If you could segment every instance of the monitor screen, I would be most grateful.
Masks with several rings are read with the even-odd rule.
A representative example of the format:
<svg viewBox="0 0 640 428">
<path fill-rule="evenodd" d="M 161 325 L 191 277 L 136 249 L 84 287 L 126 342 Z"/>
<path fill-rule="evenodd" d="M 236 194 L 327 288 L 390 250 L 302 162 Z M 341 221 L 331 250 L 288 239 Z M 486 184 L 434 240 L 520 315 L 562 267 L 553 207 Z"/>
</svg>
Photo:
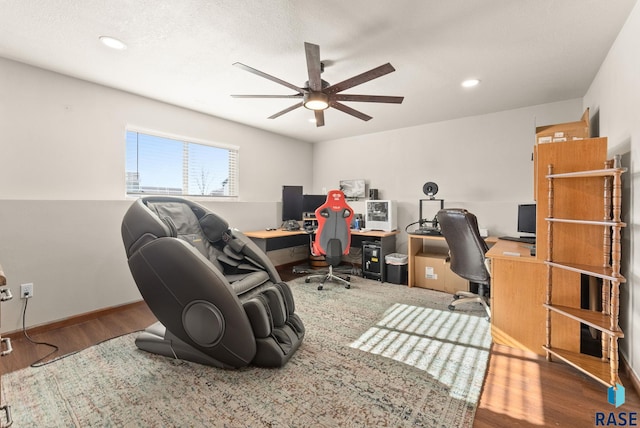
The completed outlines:
<svg viewBox="0 0 640 428">
<path fill-rule="evenodd" d="M 282 189 L 282 221 L 293 220 L 302 221 L 303 187 L 301 186 L 289 186 L 285 185 Z"/>
<path fill-rule="evenodd" d="M 517 231 L 521 233 L 527 233 L 536 234 L 536 204 L 522 204 L 518 206 L 518 216 Z"/>
<path fill-rule="evenodd" d="M 326 195 L 309 195 L 305 194 L 303 196 L 302 209 L 303 213 L 313 213 L 320 206 L 326 201 L 327 197 Z"/>
</svg>

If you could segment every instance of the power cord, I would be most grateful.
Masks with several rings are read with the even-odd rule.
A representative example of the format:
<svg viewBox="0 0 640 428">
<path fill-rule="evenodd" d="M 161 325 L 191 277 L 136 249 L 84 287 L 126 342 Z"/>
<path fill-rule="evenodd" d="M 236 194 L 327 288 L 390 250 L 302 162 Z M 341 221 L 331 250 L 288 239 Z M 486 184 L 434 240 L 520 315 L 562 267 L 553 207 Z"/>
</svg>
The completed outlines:
<svg viewBox="0 0 640 428">
<path fill-rule="evenodd" d="M 43 357 L 37 360 L 30 365 L 30 367 L 39 368 L 61 360 L 78 353 L 83 349 L 68 353 L 47 361 L 42 361 L 59 351 L 59 347 L 57 345 L 46 342 L 40 342 L 36 341 L 29 336 L 26 329 L 26 313 L 28 301 L 30 299 L 25 299 L 22 317 L 22 322 L 23 334 L 28 341 L 36 345 L 43 345 L 48 346 L 54 349 Z M 125 333 L 108 338 L 98 342 L 94 345 L 98 345 L 113 339 L 133 333 L 143 331 L 141 330 L 137 330 Z"/>
<path fill-rule="evenodd" d="M 57 359 L 48 362 L 42 363 L 41 362 L 58 351 L 59 347 L 56 345 L 46 342 L 39 342 L 32 339 L 28 334 L 26 328 L 26 312 L 28 304 L 29 299 L 26 297 L 23 309 L 22 318 L 22 326 L 24 335 L 27 340 L 35 345 L 46 345 L 54 349 L 43 357 L 37 360 L 29 366 L 36 368 L 43 366 L 57 360 Z"/>
</svg>

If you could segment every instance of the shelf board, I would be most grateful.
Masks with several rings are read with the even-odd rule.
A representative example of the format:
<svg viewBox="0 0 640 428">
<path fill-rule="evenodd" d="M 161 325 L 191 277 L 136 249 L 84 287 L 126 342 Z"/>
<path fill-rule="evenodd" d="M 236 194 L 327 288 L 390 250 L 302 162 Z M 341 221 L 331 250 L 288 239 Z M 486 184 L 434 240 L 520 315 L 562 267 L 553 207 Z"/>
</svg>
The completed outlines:
<svg viewBox="0 0 640 428">
<path fill-rule="evenodd" d="M 619 221 L 593 220 L 573 219 L 546 217 L 545 220 L 549 222 L 556 223 L 567 223 L 587 225 L 605 226 L 616 227 L 626 227 L 626 223 Z"/>
<path fill-rule="evenodd" d="M 543 304 L 544 307 L 550 310 L 585 324 L 609 335 L 619 338 L 624 337 L 624 333 L 617 325 L 615 330 L 611 330 L 611 325 L 610 316 L 600 312 L 583 309 L 557 305 Z"/>
<path fill-rule="evenodd" d="M 546 260 L 544 264 L 561 269 L 572 271 L 607 280 L 614 281 L 621 283 L 625 283 L 627 279 L 620 275 L 615 275 L 610 267 L 595 266 L 571 263 L 566 263 L 554 262 Z"/>
<path fill-rule="evenodd" d="M 603 361 L 602 359 L 588 355 L 564 350 L 556 348 L 542 347 L 549 353 L 599 382 L 608 387 L 615 385 L 611 383 L 611 369 L 608 361 Z M 619 377 L 614 383 L 621 383 Z"/>
<path fill-rule="evenodd" d="M 564 173 L 550 174 L 546 175 L 546 178 L 574 178 L 595 177 L 599 177 L 612 176 L 619 175 L 627 171 L 627 168 L 608 168 L 604 169 L 572 172 Z"/>
</svg>

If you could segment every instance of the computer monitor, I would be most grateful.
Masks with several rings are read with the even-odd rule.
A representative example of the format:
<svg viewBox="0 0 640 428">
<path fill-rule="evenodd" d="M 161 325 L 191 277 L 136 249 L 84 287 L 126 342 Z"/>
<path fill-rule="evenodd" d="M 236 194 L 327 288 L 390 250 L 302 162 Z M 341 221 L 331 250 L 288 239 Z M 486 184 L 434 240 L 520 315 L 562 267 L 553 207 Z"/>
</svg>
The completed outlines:
<svg viewBox="0 0 640 428">
<path fill-rule="evenodd" d="M 518 216 L 517 231 L 520 233 L 536 234 L 536 204 L 519 204 L 518 207 Z"/>
<path fill-rule="evenodd" d="M 302 221 L 303 203 L 303 186 L 290 186 L 286 185 L 282 187 L 282 221 L 293 220 L 298 221 Z"/>
<path fill-rule="evenodd" d="M 302 209 L 303 213 L 314 213 L 317 208 L 322 205 L 326 200 L 328 196 L 323 194 L 321 195 L 312 195 L 304 194 L 302 201 Z"/>
</svg>

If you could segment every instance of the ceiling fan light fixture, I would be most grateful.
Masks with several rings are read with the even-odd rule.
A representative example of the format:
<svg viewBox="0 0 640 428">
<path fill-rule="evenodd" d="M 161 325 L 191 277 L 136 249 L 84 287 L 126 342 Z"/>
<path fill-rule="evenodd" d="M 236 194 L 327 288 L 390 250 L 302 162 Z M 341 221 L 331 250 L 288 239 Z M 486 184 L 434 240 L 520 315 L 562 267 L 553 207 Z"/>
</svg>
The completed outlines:
<svg viewBox="0 0 640 428">
<path fill-rule="evenodd" d="M 319 110 L 326 110 L 329 106 L 329 97 L 325 93 L 319 92 L 309 92 L 304 95 L 303 104 L 305 108 L 316 111 Z"/>
</svg>

